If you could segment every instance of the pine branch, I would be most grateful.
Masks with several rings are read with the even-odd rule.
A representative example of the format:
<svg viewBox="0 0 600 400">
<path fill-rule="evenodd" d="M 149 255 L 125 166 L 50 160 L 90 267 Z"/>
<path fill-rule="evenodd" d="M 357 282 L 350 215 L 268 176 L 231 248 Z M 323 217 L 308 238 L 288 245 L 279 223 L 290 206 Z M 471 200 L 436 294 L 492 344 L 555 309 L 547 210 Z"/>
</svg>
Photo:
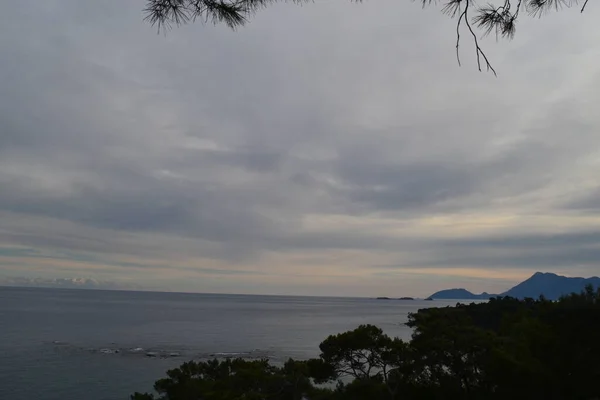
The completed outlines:
<svg viewBox="0 0 600 400">
<path fill-rule="evenodd" d="M 443 12 L 453 18 L 458 17 L 456 28 L 456 55 L 459 66 L 461 63 L 459 51 L 461 38 L 460 29 L 462 25 L 466 26 L 472 38 L 475 50 L 478 69 L 482 72 L 482 62 L 484 62 L 487 70 L 497 75 L 488 58 L 481 47 L 473 25 L 482 31 L 484 36 L 494 33 L 497 39 L 501 38 L 512 39 L 516 31 L 516 22 L 523 7 L 531 15 L 540 16 L 552 9 L 559 9 L 577 4 L 577 0 L 519 0 L 514 8 L 510 0 L 505 0 L 499 5 L 490 3 L 482 7 L 476 7 L 473 0 L 447 0 L 442 7 Z M 145 18 L 152 26 L 157 26 L 159 31 L 169 29 L 174 25 L 178 26 L 199 19 L 204 22 L 223 23 L 233 29 L 244 25 L 253 14 L 263 8 L 279 0 L 146 0 Z M 423 7 L 433 4 L 437 4 L 437 0 L 420 0 Z M 281 0 L 295 3 L 303 3 L 314 0 Z M 583 14 L 589 0 L 585 0 L 580 10 Z M 471 18 L 469 14 L 471 9 L 476 14 Z M 358 3 L 363 0 L 350 0 Z"/>
</svg>

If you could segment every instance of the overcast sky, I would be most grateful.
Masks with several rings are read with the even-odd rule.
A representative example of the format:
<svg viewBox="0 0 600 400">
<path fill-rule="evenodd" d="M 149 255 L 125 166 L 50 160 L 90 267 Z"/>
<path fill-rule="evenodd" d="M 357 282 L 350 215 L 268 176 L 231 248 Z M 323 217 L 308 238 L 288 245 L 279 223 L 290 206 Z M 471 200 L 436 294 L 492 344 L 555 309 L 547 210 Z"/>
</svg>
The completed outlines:
<svg viewBox="0 0 600 400">
<path fill-rule="evenodd" d="M 552 14 L 541 20 L 523 17 L 513 42 L 485 41 L 485 48 L 500 76 L 477 72 L 472 45 L 463 34 L 462 68 L 455 62 L 455 23 L 435 8 L 425 9 L 410 1 L 370 0 L 360 4 L 328 0 L 302 6 L 281 4 L 259 13 L 249 25 L 235 32 L 220 26 L 193 24 L 160 35 L 143 20 L 144 1 L 18 0 L 0 18 L 0 276 L 52 278 L 85 277 L 154 289 L 208 292 L 370 296 L 425 296 L 442 288 L 465 287 L 474 291 L 500 292 L 539 270 L 574 276 L 598 275 L 600 268 L 600 36 L 599 7 L 590 6 L 582 16 L 576 9 Z"/>
</svg>

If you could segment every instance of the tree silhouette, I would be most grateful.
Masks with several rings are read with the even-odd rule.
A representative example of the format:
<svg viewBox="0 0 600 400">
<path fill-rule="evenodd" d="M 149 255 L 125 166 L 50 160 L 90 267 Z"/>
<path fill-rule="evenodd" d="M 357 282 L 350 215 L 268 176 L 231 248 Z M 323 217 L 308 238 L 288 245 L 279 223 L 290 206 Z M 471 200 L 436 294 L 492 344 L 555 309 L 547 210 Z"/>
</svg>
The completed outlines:
<svg viewBox="0 0 600 400">
<path fill-rule="evenodd" d="M 494 34 L 498 38 L 512 39 L 516 31 L 517 20 L 524 13 L 539 17 L 551 10 L 558 10 L 571 7 L 578 4 L 578 0 L 503 0 L 481 6 L 477 5 L 474 0 L 446 0 L 441 3 L 443 13 L 457 19 L 456 30 L 456 52 L 457 60 L 460 66 L 459 48 L 461 39 L 461 27 L 465 27 L 472 38 L 475 51 L 477 64 L 479 71 L 484 68 L 496 75 L 496 72 L 480 45 L 476 29 L 484 35 Z M 243 26 L 254 13 L 279 0 L 147 0 L 145 10 L 145 20 L 158 27 L 159 31 L 198 20 L 215 24 L 222 23 L 233 29 Z M 438 4 L 438 0 L 419 0 L 424 7 Z M 584 0 L 579 11 L 584 12 L 589 0 Z M 290 0 L 295 3 L 304 3 L 311 0 Z M 363 0 L 351 0 L 359 2 Z"/>
</svg>

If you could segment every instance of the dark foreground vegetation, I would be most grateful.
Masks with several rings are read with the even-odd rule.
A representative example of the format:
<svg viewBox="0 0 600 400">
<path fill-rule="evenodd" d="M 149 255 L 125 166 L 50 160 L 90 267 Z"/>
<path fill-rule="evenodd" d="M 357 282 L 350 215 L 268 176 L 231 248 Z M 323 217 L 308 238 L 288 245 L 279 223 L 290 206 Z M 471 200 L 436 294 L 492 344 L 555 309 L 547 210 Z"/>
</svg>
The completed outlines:
<svg viewBox="0 0 600 400">
<path fill-rule="evenodd" d="M 489 299 L 489 302 L 451 307 L 422 309 L 411 315 L 407 324 L 415 330 L 410 342 L 388 337 L 376 326 L 364 325 L 352 331 L 328 337 L 320 345 L 320 358 L 303 361 L 288 360 L 283 366 L 273 366 L 266 360 L 250 361 L 241 359 L 187 363 L 167 372 L 167 377 L 154 383 L 158 395 L 135 393 L 131 400 L 163 399 L 168 400 L 330 400 L 471 399 L 600 399 L 600 288 L 595 290 L 590 286 L 580 294 L 573 294 L 553 302 L 543 298 L 519 300 L 509 297 Z"/>
</svg>

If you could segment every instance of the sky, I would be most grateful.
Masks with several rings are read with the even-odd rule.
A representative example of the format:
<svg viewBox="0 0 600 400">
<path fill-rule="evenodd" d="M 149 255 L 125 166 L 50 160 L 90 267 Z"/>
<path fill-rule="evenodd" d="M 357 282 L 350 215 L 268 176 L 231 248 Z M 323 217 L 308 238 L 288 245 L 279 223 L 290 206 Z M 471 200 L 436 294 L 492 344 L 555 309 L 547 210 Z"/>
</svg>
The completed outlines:
<svg viewBox="0 0 600 400">
<path fill-rule="evenodd" d="M 0 15 L 0 221 L 0 277 L 51 279 L 90 278 L 124 287 L 174 291 L 349 296 L 425 296 L 444 288 L 463 287 L 476 292 L 502 292 L 537 271 L 584 277 L 600 274 L 600 91 L 600 27 L 596 24 L 600 10 L 592 5 L 582 15 L 575 8 L 536 19 L 524 16 L 511 43 L 488 38 L 481 43 L 499 75 L 477 72 L 473 46 L 465 34 L 460 48 L 462 67 L 455 58 L 455 22 L 435 8 L 408 1 L 369 0 L 357 5 L 343 0 L 326 0 L 304 5 L 278 4 L 258 13 L 246 26 L 234 32 L 223 26 L 195 23 L 161 34 L 143 20 L 144 1 L 20 0 Z"/>
</svg>

